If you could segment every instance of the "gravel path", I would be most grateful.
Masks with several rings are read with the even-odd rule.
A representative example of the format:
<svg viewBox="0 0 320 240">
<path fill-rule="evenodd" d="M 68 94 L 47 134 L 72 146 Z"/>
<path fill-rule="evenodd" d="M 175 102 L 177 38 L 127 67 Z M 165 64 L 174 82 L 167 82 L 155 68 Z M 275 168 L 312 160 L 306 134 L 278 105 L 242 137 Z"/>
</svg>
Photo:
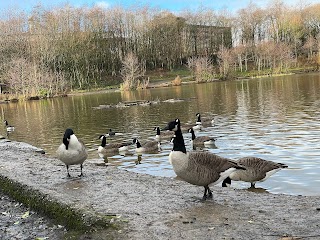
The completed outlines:
<svg viewBox="0 0 320 240">
<path fill-rule="evenodd" d="M 0 191 L 0 239 L 4 240 L 7 239 L 17 239 L 22 240 L 39 239 L 49 239 L 53 240 L 57 239 L 62 239 L 66 231 L 64 227 L 60 225 L 56 225 L 49 219 L 34 212 L 23 205 L 11 199 Z"/>
<path fill-rule="evenodd" d="M 20 185 L 39 191 L 42 195 L 62 204 L 69 206 L 85 216 L 93 216 L 106 217 L 118 227 L 107 230 L 95 230 L 82 234 L 67 231 L 55 223 L 12 200 L 1 194 L 0 239 L 34 239 L 38 238 L 59 239 L 157 239 L 161 240 L 174 239 L 192 240 L 197 239 L 219 239 L 251 240 L 262 239 L 267 240 L 320 239 L 320 196 L 294 196 L 279 194 L 259 193 L 217 186 L 212 187 L 213 199 L 205 202 L 200 201 L 204 189 L 176 179 L 139 174 L 119 169 L 114 165 L 106 166 L 88 161 L 84 165 L 84 177 L 80 178 L 76 177 L 79 172 L 79 167 L 72 167 L 71 172 L 72 177 L 67 179 L 65 166 L 58 160 L 35 152 L 36 148 L 26 144 L 14 142 L 0 142 L 0 179 L 3 184 L 7 183 L 6 179 L 10 179 Z M 18 188 L 23 194 L 25 189 Z"/>
</svg>

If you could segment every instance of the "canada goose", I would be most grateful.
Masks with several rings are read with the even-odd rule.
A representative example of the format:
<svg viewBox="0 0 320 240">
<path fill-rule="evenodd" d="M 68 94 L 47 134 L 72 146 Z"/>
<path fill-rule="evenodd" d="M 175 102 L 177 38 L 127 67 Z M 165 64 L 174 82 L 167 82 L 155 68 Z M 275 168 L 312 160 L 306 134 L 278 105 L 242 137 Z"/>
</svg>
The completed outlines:
<svg viewBox="0 0 320 240">
<path fill-rule="evenodd" d="M 57 155 L 60 160 L 66 164 L 67 169 L 68 177 L 70 177 L 69 169 L 69 165 L 73 165 L 80 164 L 81 173 L 79 177 L 83 176 L 83 172 L 82 171 L 83 167 L 83 163 L 87 158 L 88 154 L 85 146 L 83 142 L 77 138 L 72 129 L 68 128 L 64 133 L 63 142 L 58 148 L 57 151 Z"/>
<path fill-rule="evenodd" d="M 194 130 L 198 130 L 201 131 L 203 127 L 202 123 L 199 123 L 192 127 Z"/>
<path fill-rule="evenodd" d="M 161 134 L 160 127 L 155 127 L 154 129 L 156 132 L 155 140 L 158 142 L 161 142 Z"/>
<path fill-rule="evenodd" d="M 109 129 L 109 132 L 105 135 L 110 137 L 115 136 L 119 136 L 124 134 L 116 132 L 111 129 Z"/>
<path fill-rule="evenodd" d="M 202 119 L 200 113 L 196 113 L 197 120 L 196 121 L 196 125 L 201 125 L 205 127 L 209 126 L 213 126 L 214 124 L 214 119 L 211 120 L 207 119 Z"/>
<path fill-rule="evenodd" d="M 107 144 L 106 141 L 106 135 L 100 135 L 99 138 L 100 139 L 102 140 L 101 144 L 98 148 L 98 153 L 103 154 L 103 155 L 109 152 L 115 152 L 119 151 L 119 152 L 123 151 L 127 151 L 128 150 L 128 146 L 132 143 L 111 143 Z"/>
<path fill-rule="evenodd" d="M 6 129 L 7 132 L 13 132 L 15 128 L 14 126 L 9 125 L 8 121 L 6 119 L 4 122 Z"/>
<path fill-rule="evenodd" d="M 191 128 L 187 131 L 190 133 L 191 133 L 192 143 L 194 145 L 215 145 L 216 138 L 207 136 L 200 136 L 196 137 L 194 132 L 193 128 Z"/>
<path fill-rule="evenodd" d="M 173 135 L 172 132 L 165 131 L 161 131 L 160 128 L 161 127 L 156 127 L 155 126 L 154 131 L 156 131 L 156 134 L 155 139 L 157 142 L 161 142 L 161 139 L 168 138 L 166 139 L 170 139 L 172 136 Z"/>
<path fill-rule="evenodd" d="M 223 181 L 222 186 L 226 187 L 231 184 L 231 180 L 238 181 L 242 181 L 249 182 L 251 183 L 251 187 L 254 188 L 257 181 L 258 182 L 262 182 L 278 171 L 284 168 L 287 168 L 288 166 L 284 164 L 271 161 L 268 161 L 260 158 L 254 157 L 246 157 L 239 159 L 237 162 L 246 168 L 246 170 L 242 170 L 236 171 L 230 174 L 230 176 Z"/>
<path fill-rule="evenodd" d="M 155 152 L 160 150 L 160 142 L 155 141 L 151 141 L 147 142 L 142 145 L 141 144 L 137 138 L 134 138 L 133 141 L 134 144 L 136 144 L 136 150 L 135 148 L 136 153 Z"/>
<path fill-rule="evenodd" d="M 180 127 L 180 120 L 176 119 L 175 121 L 169 122 L 165 129 L 168 129 L 175 132 L 173 139 L 173 148 L 169 155 L 169 161 L 173 167 L 174 171 L 178 177 L 191 184 L 204 187 L 204 194 L 202 199 L 205 200 L 208 198 L 212 198 L 212 192 L 209 187 L 209 185 L 213 185 L 218 183 L 222 181 L 230 175 L 230 174 L 238 169 L 245 169 L 237 164 L 237 163 L 209 152 L 197 151 L 189 152 L 187 153 L 182 133 Z"/>
</svg>

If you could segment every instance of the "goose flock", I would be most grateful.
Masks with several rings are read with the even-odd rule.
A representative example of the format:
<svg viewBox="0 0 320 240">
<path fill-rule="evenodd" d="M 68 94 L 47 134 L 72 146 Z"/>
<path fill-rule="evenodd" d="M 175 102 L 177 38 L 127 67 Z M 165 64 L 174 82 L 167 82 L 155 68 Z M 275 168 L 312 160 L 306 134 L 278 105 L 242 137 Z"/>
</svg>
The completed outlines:
<svg viewBox="0 0 320 240">
<path fill-rule="evenodd" d="M 161 151 L 161 141 L 164 139 L 171 139 L 170 141 L 173 145 L 170 153 L 168 159 L 177 177 L 191 184 L 204 187 L 204 192 L 202 200 L 214 197 L 209 186 L 221 183 L 223 188 L 231 185 L 231 181 L 242 181 L 250 183 L 253 189 L 257 182 L 262 182 L 278 171 L 289 166 L 284 164 L 266 160 L 256 157 L 242 157 L 238 161 L 219 156 L 209 151 L 196 150 L 196 146 L 215 146 L 216 137 L 206 136 L 196 136 L 194 131 L 204 128 L 204 126 L 214 125 L 214 120 L 202 120 L 200 113 L 196 113 L 197 118 L 196 123 L 187 130 L 191 135 L 193 150 L 187 152 L 180 120 L 178 117 L 162 128 L 158 126 L 154 128 L 156 134 L 153 140 L 145 141 L 141 142 L 136 138 L 129 142 L 107 143 L 107 138 L 122 135 L 122 133 L 118 133 L 110 129 L 108 133 L 100 135 L 101 144 L 97 150 L 98 154 L 102 157 L 107 154 L 115 154 L 128 151 L 131 145 L 135 145 L 135 151 L 138 156 L 144 153 L 157 153 Z M 62 142 L 56 151 L 58 159 L 62 161 L 66 166 L 67 172 L 67 176 L 71 177 L 69 170 L 70 165 L 80 165 L 80 172 L 79 177 L 84 176 L 83 171 L 83 163 L 88 157 L 88 152 L 83 142 L 77 138 L 75 134 L 71 128 L 67 128 L 63 136 Z M 9 125 L 6 119 L 4 122 L 7 133 L 14 131 L 14 126 Z"/>
</svg>

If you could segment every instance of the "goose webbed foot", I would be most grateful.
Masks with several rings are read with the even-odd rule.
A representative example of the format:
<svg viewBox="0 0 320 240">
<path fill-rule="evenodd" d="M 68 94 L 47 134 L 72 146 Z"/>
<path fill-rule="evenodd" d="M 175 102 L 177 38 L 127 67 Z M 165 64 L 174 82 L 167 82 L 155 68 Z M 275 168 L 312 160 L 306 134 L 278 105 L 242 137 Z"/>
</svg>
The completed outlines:
<svg viewBox="0 0 320 240">
<path fill-rule="evenodd" d="M 255 188 L 255 183 L 251 183 L 251 187 L 249 188 Z"/>
<path fill-rule="evenodd" d="M 213 197 L 212 191 L 208 188 L 208 193 L 207 198 L 208 198 L 212 199 Z"/>
<path fill-rule="evenodd" d="M 203 201 L 205 201 L 210 198 L 211 198 L 212 200 L 213 196 L 212 192 L 208 186 L 204 186 L 205 189 L 204 194 L 202 200 Z"/>
</svg>

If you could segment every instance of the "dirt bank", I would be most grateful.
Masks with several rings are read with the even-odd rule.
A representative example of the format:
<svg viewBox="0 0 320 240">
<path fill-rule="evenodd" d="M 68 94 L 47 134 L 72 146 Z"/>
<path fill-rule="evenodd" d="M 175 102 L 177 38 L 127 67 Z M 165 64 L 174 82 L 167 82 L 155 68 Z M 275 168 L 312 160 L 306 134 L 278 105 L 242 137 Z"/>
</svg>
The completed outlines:
<svg viewBox="0 0 320 240">
<path fill-rule="evenodd" d="M 223 239 L 290 239 L 284 237 L 299 237 L 303 239 L 320 239 L 320 197 L 277 195 L 222 188 L 220 186 L 212 187 L 214 199 L 204 202 L 200 202 L 203 193 L 203 189 L 175 179 L 151 176 L 120 170 L 113 166 L 107 166 L 88 161 L 84 165 L 84 178 L 78 178 L 79 167 L 72 167 L 71 172 L 72 178 L 67 178 L 65 166 L 58 160 L 36 152 L 37 149 L 27 144 L 0 140 L 0 188 L 36 210 L 54 218 L 62 225 L 68 224 L 70 228 L 80 229 L 82 225 L 76 221 L 83 221 L 83 226 L 87 226 L 86 232 L 77 233 L 78 239 Z M 61 213 L 54 216 L 50 207 L 54 203 L 55 211 Z M 38 200 L 34 200 L 35 193 Z M 69 224 L 74 220 L 76 224 Z M 31 240 L 35 236 L 30 234 Z M 27 231 L 26 236 L 31 233 Z M 33 203 L 39 200 L 38 204 Z"/>
</svg>

